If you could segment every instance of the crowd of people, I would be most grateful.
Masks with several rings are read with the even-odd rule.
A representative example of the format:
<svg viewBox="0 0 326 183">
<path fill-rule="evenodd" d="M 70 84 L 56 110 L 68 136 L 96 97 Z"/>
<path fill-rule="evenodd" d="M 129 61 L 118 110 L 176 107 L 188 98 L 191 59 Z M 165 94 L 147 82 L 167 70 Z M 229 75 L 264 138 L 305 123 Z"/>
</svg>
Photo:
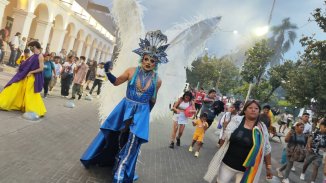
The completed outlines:
<svg viewBox="0 0 326 183">
<path fill-rule="evenodd" d="M 160 31 L 154 31 L 146 34 L 145 40 L 141 40 L 140 48 L 133 51 L 141 57 L 139 66 L 126 69 L 118 78 L 111 74 L 112 64 L 88 60 L 83 56 L 78 57 L 72 53 L 67 54 L 64 49 L 58 56 L 48 50 L 43 55 L 41 45 L 38 41 L 29 42 L 25 48 L 20 49 L 20 33 L 16 33 L 15 38 L 11 42 L 13 48 L 8 64 L 13 67 L 19 66 L 16 75 L 9 81 L 0 94 L 0 110 L 20 110 L 26 112 L 34 112 L 41 116 L 45 116 L 46 110 L 41 94 L 43 90 L 43 98 L 47 98 L 60 79 L 61 89 L 60 96 L 68 98 L 72 89 L 70 100 L 81 99 L 85 90 L 89 90 L 88 95 L 92 94 L 97 86 L 97 97 L 101 92 L 101 87 L 104 80 L 108 80 L 115 86 L 128 82 L 126 95 L 111 113 L 103 123 L 98 134 L 82 156 L 81 161 L 86 168 L 94 164 L 114 166 L 114 182 L 133 182 L 137 177 L 135 170 L 138 155 L 142 144 L 148 142 L 150 112 L 155 105 L 157 94 L 162 82 L 157 73 L 158 64 L 168 63 L 168 61 L 164 52 L 168 45 L 161 46 L 168 40 Z M 217 125 L 220 133 L 216 141 L 219 148 L 209 164 L 204 179 L 209 182 L 227 183 L 233 181 L 238 182 L 259 182 L 263 167 L 266 167 L 266 179 L 272 179 L 272 148 L 270 142 L 270 138 L 287 131 L 284 140 L 287 144 L 283 154 L 285 160 L 282 166 L 276 169 L 277 176 L 281 178 L 283 183 L 290 183 L 289 176 L 295 162 L 303 162 L 303 169 L 299 179 L 305 180 L 309 179 L 312 183 L 316 181 L 318 170 L 321 165 L 325 166 L 326 142 L 326 120 L 322 118 L 312 126 L 309 113 L 303 113 L 298 120 L 287 112 L 280 114 L 269 105 L 261 106 L 260 101 L 252 100 L 246 101 L 224 100 L 214 88 L 206 91 L 202 87 L 197 91 L 193 90 L 187 91 L 170 107 L 173 112 L 171 140 L 169 146 L 172 150 L 181 145 L 181 139 L 188 121 L 192 119 L 192 124 L 195 128 L 193 138 L 188 140 L 189 144 L 189 152 L 195 151 L 194 156 L 198 157 L 204 141 L 206 131 L 211 128 L 215 119 L 220 115 Z M 313 167 L 311 178 L 307 178 L 305 174 L 311 163 Z M 160 47 L 148 41 L 159 36 Z M 278 133 L 274 122 L 277 115 L 281 116 L 277 122 L 279 126 Z M 93 80 L 93 87 L 88 87 Z"/>
<path fill-rule="evenodd" d="M 50 52 L 49 47 L 47 47 L 43 55 L 44 61 L 44 84 L 43 89 L 44 92 L 43 97 L 46 98 L 50 94 L 56 84 L 59 77 L 61 88 L 61 96 L 68 98 L 70 93 L 70 89 L 72 89 L 71 94 L 72 94 L 70 99 L 75 99 L 77 94 L 79 99 L 82 97 L 84 89 L 89 90 L 89 94 L 91 95 L 94 89 L 97 87 L 97 97 L 101 92 L 102 83 L 105 79 L 104 66 L 104 62 L 97 63 L 97 61 L 88 59 L 88 60 L 83 56 L 78 57 L 72 50 L 67 54 L 66 50 L 62 49 L 58 55 L 54 52 Z M 9 60 L 7 65 L 13 67 L 18 67 L 26 60 L 30 57 L 30 53 L 31 51 L 26 44 L 26 37 L 21 38 L 21 33 L 17 32 L 9 42 L 10 50 L 11 50 Z M 4 39 L 5 35 L 0 35 L 0 49 L 3 49 Z M 2 63 L 4 52 L 0 52 L 0 63 Z M 92 81 L 93 85 L 90 89 L 89 86 Z M 4 34 L 4 32 L 2 31 L 0 34 Z M 41 53 L 43 52 L 41 49 Z"/>
<path fill-rule="evenodd" d="M 246 102 L 231 100 L 234 103 L 229 103 L 221 97 L 217 96 L 216 90 L 212 89 L 205 93 L 205 89 L 201 88 L 198 91 L 194 90 L 186 91 L 182 97 L 174 103 L 172 108 L 173 114 L 173 128 L 171 138 L 170 148 L 174 148 L 174 144 L 176 139 L 176 145 L 180 147 L 180 139 L 184 131 L 189 119 L 196 128 L 189 148 L 189 152 L 193 152 L 195 143 L 197 146 L 194 156 L 199 158 L 199 151 L 203 143 L 205 131 L 210 127 L 213 121 L 217 118 L 217 127 L 219 130 L 219 137 L 217 140 L 218 151 L 213 158 L 209 166 L 204 179 L 210 182 L 226 183 L 235 180 L 235 182 L 258 182 L 262 167 L 265 165 L 266 171 L 266 179 L 272 179 L 271 146 L 269 140 L 276 136 L 280 138 L 284 136 L 284 140 L 287 145 L 284 149 L 282 155 L 283 162 L 281 167 L 275 168 L 278 177 L 282 179 L 282 183 L 290 183 L 289 175 L 291 171 L 295 171 L 294 162 L 299 162 L 303 163 L 303 169 L 299 179 L 304 180 L 308 180 L 312 183 L 316 182 L 319 167 L 324 164 L 324 174 L 326 175 L 325 159 L 326 149 L 326 121 L 323 117 L 310 123 L 310 114 L 306 112 L 296 119 L 286 109 L 283 113 L 267 104 L 262 107 L 258 101 L 254 100 L 250 100 Z M 312 173 L 311 177 L 306 177 L 305 173 L 310 164 L 312 164 Z M 192 115 L 187 115 L 189 107 L 193 109 Z M 177 137 L 176 134 L 179 126 L 179 132 Z M 277 124 L 279 127 L 277 131 Z"/>
<path fill-rule="evenodd" d="M 41 117 L 45 115 L 46 111 L 42 98 L 39 98 L 41 91 L 43 91 L 43 98 L 47 98 L 51 93 L 56 85 L 61 88 L 60 96 L 73 100 L 77 98 L 80 99 L 84 95 L 91 95 L 97 86 L 97 96 L 98 98 L 101 92 L 102 83 L 106 78 L 104 70 L 104 62 L 97 63 L 97 61 L 88 59 L 84 56 L 78 57 L 72 50 L 67 54 L 66 50 L 62 49 L 58 55 L 54 52 L 50 52 L 49 47 L 44 50 L 43 49 L 38 41 L 33 41 L 26 43 L 26 37 L 21 38 L 21 33 L 17 32 L 9 42 L 5 42 L 5 31 L 0 31 L 0 57 L 0 63 L 3 63 L 4 52 L 3 51 L 4 44 L 7 43 L 10 47 L 10 56 L 7 65 L 11 67 L 17 68 L 17 73 L 9 83 L 5 86 L 5 90 L 0 95 L 3 99 L 0 103 L 0 109 L 5 110 L 20 110 L 24 112 L 34 112 Z M 23 97 L 23 94 L 16 93 L 18 94 L 16 96 L 21 96 L 20 101 L 9 99 L 15 96 L 10 97 L 7 93 L 11 91 L 8 87 L 19 82 L 31 77 L 29 72 L 32 72 L 36 74 L 35 80 L 35 88 L 37 87 L 33 93 L 39 103 L 37 108 L 31 108 L 27 97 Z M 30 89 L 31 92 L 33 90 L 25 87 L 31 83 L 21 82 L 21 90 Z M 112 62 L 109 62 L 109 70 L 112 70 Z M 93 84 L 91 88 L 89 86 L 92 82 Z M 89 92 L 85 92 L 85 90 L 89 90 Z M 31 67 L 34 63 L 35 66 Z M 34 99 L 30 97 L 32 101 Z"/>
</svg>

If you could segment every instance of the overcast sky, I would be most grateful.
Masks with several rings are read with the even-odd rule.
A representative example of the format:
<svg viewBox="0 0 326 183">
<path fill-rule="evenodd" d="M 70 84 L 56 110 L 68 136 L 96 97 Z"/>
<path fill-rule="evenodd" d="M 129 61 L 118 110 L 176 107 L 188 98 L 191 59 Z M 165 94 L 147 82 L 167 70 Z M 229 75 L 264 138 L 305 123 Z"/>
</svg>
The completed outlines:
<svg viewBox="0 0 326 183">
<path fill-rule="evenodd" d="M 209 16 L 218 15 L 222 16 L 222 20 L 220 24 L 221 31 L 218 32 L 208 41 L 207 46 L 209 53 L 218 56 L 222 56 L 237 49 L 238 45 L 244 42 L 253 35 L 253 30 L 258 27 L 267 25 L 268 20 L 272 5 L 273 0 L 142 0 L 141 4 L 146 8 L 143 19 L 146 30 L 151 30 L 160 29 L 164 32 L 174 25 L 188 20 L 192 20 L 197 16 Z M 322 32 L 315 22 L 308 23 L 308 19 L 312 11 L 316 8 L 324 6 L 322 0 L 276 0 L 275 7 L 272 16 L 271 26 L 280 24 L 283 18 L 290 17 L 291 22 L 296 24 L 299 28 L 296 32 L 298 36 L 294 46 L 285 56 L 288 59 L 297 59 L 297 51 L 303 51 L 298 39 L 303 35 L 310 35 L 316 32 L 316 38 L 321 39 L 326 39 L 326 34 Z M 112 8 L 112 0 L 92 0 L 95 2 Z M 231 32 L 236 29 L 239 33 L 236 35 Z"/>
</svg>

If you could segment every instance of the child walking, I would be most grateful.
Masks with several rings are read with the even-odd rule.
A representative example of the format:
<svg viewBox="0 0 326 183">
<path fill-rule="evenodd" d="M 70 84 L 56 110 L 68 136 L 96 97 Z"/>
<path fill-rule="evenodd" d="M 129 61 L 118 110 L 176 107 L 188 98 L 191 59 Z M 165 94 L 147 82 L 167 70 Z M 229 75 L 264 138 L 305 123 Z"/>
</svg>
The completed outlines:
<svg viewBox="0 0 326 183">
<path fill-rule="evenodd" d="M 199 151 L 202 146 L 205 133 L 209 126 L 207 122 L 207 115 L 206 113 L 202 113 L 200 116 L 200 119 L 196 119 L 198 120 L 192 122 L 194 127 L 195 125 L 196 127 L 193 137 L 193 140 L 191 146 L 189 148 L 189 152 L 191 152 L 193 151 L 193 147 L 195 144 L 196 142 L 197 146 L 197 150 L 194 155 L 196 157 L 200 156 L 199 155 Z"/>
</svg>

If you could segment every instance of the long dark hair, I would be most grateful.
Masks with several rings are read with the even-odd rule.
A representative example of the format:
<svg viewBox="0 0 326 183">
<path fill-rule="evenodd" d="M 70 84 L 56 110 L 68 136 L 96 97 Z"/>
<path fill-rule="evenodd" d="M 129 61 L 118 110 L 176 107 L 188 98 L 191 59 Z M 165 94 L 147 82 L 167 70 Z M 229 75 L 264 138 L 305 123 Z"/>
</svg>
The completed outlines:
<svg viewBox="0 0 326 183">
<path fill-rule="evenodd" d="M 26 46 L 30 47 L 33 47 L 34 46 L 38 49 L 42 49 L 41 44 L 37 41 L 33 41 L 27 44 L 29 45 Z"/>
<path fill-rule="evenodd" d="M 182 99 L 183 101 L 187 95 L 188 96 L 190 97 L 190 101 L 192 101 L 193 97 L 192 93 L 189 91 L 187 91 L 183 94 Z"/>
<path fill-rule="evenodd" d="M 240 101 L 235 101 L 232 105 L 238 113 L 239 110 L 240 112 L 240 106 L 242 102 Z"/>
<path fill-rule="evenodd" d="M 96 69 L 97 67 L 97 61 L 93 60 L 93 65 L 91 67 Z"/>
<path fill-rule="evenodd" d="M 241 112 L 240 113 L 241 116 L 243 116 L 246 114 L 244 113 L 248 107 L 252 104 L 256 104 L 257 105 L 259 109 L 259 113 L 260 115 L 261 109 L 261 107 L 258 101 L 256 100 L 250 100 L 246 102 Z M 255 126 L 257 125 L 260 120 L 260 119 L 258 114 L 257 120 L 256 118 Z"/>
</svg>

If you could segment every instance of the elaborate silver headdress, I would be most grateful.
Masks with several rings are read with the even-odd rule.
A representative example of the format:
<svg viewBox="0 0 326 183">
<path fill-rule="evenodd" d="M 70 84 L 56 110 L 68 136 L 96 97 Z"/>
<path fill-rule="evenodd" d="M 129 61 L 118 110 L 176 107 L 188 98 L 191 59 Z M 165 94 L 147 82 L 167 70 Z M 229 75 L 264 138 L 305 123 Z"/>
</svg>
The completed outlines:
<svg viewBox="0 0 326 183">
<path fill-rule="evenodd" d="M 166 44 L 167 42 L 167 36 L 163 34 L 160 30 L 156 30 L 158 31 L 150 31 L 146 33 L 145 39 L 141 39 L 140 37 L 140 42 L 139 44 L 140 48 L 132 51 L 141 56 L 142 56 L 145 54 L 147 54 L 154 58 L 158 60 L 159 63 L 166 63 L 168 62 L 167 55 L 164 51 L 166 50 L 169 45 L 170 44 Z"/>
</svg>

